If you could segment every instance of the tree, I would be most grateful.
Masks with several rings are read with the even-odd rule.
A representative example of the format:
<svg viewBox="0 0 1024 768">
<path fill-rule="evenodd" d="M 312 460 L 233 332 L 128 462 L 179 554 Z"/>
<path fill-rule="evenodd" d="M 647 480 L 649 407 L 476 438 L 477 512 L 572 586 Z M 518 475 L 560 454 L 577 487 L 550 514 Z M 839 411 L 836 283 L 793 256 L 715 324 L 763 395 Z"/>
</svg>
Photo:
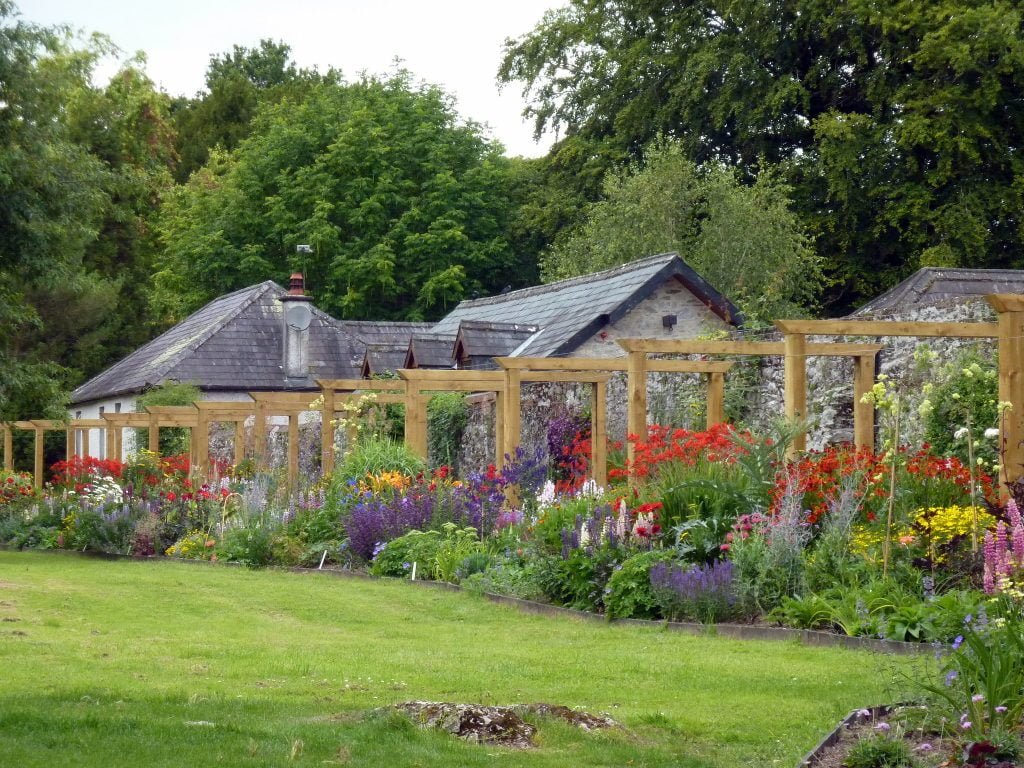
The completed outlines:
<svg viewBox="0 0 1024 768">
<path fill-rule="evenodd" d="M 449 98 L 435 87 L 412 84 L 408 73 L 401 72 L 387 79 L 365 77 L 351 84 L 327 82 L 312 86 L 304 96 L 266 105 L 254 122 L 253 133 L 232 152 L 213 152 L 209 163 L 165 201 L 159 229 L 165 261 L 158 274 L 154 307 L 170 321 L 217 295 L 300 268 L 322 308 L 348 318 L 426 318 L 438 316 L 475 290 L 495 290 L 525 279 L 508 239 L 510 172 L 498 146 L 485 140 L 476 124 L 460 124 Z M 312 254 L 296 254 L 296 244 L 312 244 Z"/>
<path fill-rule="evenodd" d="M 275 103 L 291 93 L 300 91 L 319 81 L 336 79 L 336 73 L 330 72 L 321 78 L 315 71 L 298 69 L 290 59 L 290 46 L 264 38 L 256 49 L 235 45 L 230 53 L 211 56 L 205 80 L 207 92 L 192 99 L 179 99 L 174 111 L 179 161 L 175 176 L 181 183 L 206 163 L 214 146 L 231 151 L 250 133 L 252 121 L 263 102 Z"/>
<path fill-rule="evenodd" d="M 799 316 L 812 307 L 823 283 L 822 265 L 795 215 L 790 211 L 787 190 L 769 171 L 762 171 L 751 186 L 740 184 L 734 171 L 718 163 L 697 166 L 687 159 L 679 142 L 656 141 L 643 155 L 643 161 L 609 173 L 604 183 L 604 199 L 586 208 L 580 226 L 565 232 L 542 257 L 542 270 L 545 280 L 561 279 L 619 265 L 651 254 L 676 251 L 706 279 L 738 305 L 751 320 Z"/>
<path fill-rule="evenodd" d="M 67 389 L 104 367 L 144 338 L 150 248 L 148 219 L 161 192 L 170 184 L 169 168 L 173 160 L 173 134 L 168 123 L 166 97 L 157 93 L 142 71 L 142 59 L 129 60 L 105 88 L 95 88 L 90 79 L 98 61 L 115 50 L 105 38 L 96 35 L 82 44 L 62 28 L 43 28 L 20 20 L 12 3 L 0 0 L 0 329 L 0 419 L 60 415 Z"/>
<path fill-rule="evenodd" d="M 792 188 L 797 211 L 814 233 L 818 251 L 838 280 L 829 298 L 840 309 L 872 294 L 922 264 L 941 263 L 968 266 L 1016 266 L 1024 260 L 1019 211 L 1024 200 L 1024 161 L 1019 150 L 1024 129 L 1024 103 L 1017 97 L 1024 70 L 1024 33 L 1019 3 L 1008 0 L 853 1 L 839 4 L 817 0 L 720 0 L 665 3 L 652 0 L 573 0 L 565 7 L 547 13 L 533 31 L 507 45 L 500 79 L 523 84 L 538 131 L 560 130 L 564 142 L 591 148 L 577 155 L 592 164 L 596 155 L 624 152 L 635 158 L 657 134 L 679 140 L 693 162 L 720 161 L 741 168 L 747 181 L 763 166 L 780 166 Z"/>
<path fill-rule="evenodd" d="M 89 60 L 66 49 L 66 32 L 39 27 L 19 20 L 13 3 L 0 0 L 0 330 L 0 419 L 58 414 L 65 377 L 62 369 L 28 343 L 28 336 L 42 325 L 40 314 L 31 301 L 33 294 L 63 284 L 78 269 L 86 245 L 94 236 L 103 198 L 98 188 L 103 168 L 98 160 L 71 140 L 61 115 L 65 94 L 82 84 Z"/>
</svg>

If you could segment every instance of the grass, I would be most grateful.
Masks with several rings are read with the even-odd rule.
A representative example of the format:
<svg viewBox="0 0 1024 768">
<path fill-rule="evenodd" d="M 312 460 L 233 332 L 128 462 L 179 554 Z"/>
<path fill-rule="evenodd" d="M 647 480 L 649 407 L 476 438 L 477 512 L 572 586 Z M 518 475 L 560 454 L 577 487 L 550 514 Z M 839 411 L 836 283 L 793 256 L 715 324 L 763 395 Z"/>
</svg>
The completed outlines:
<svg viewBox="0 0 1024 768">
<path fill-rule="evenodd" d="M 661 630 L 524 614 L 470 595 L 391 582 L 159 562 L 108 561 L 35 553 L 0 552 L 0 766 L 205 766 L 654 766 L 708 767 L 791 766 L 850 709 L 894 699 L 893 667 L 907 662 L 859 651 L 684 635 Z M 586 734 L 549 720 L 539 720 L 538 748 L 527 752 L 465 744 L 445 734 L 418 731 L 408 721 L 373 710 L 412 699 L 487 703 L 550 702 L 607 713 L 625 725 L 624 731 Z"/>
</svg>

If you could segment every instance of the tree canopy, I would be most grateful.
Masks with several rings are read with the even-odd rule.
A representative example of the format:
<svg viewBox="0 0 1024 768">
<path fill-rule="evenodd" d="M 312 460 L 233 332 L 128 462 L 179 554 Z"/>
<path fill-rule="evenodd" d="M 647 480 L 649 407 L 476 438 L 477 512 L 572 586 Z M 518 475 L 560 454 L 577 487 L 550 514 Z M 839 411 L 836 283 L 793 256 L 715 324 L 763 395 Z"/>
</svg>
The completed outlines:
<svg viewBox="0 0 1024 768">
<path fill-rule="evenodd" d="M 819 0 L 686 0 L 670 3 L 641 0 L 573 0 L 548 14 L 530 33 L 508 42 L 500 78 L 523 85 L 538 132 L 557 128 L 565 138 L 561 145 L 589 163 L 602 154 L 635 156 L 658 134 L 679 140 L 693 162 L 728 162 L 752 177 L 761 166 L 780 164 L 793 188 L 798 213 L 811 226 L 818 248 L 838 282 L 830 298 L 842 307 L 868 297 L 920 265 L 1019 266 L 1024 260 L 1019 213 L 1024 192 L 1024 160 L 1020 154 L 1024 115 L 1018 87 L 1024 76 L 1024 40 L 1020 4 L 1009 0 L 855 0 L 838 4 Z"/>
<path fill-rule="evenodd" d="M 110 50 L 104 38 L 94 38 L 85 46 L 73 47 L 67 30 L 42 27 L 20 20 L 12 3 L 0 0 L 0 328 L 0 417 L 57 412 L 64 389 L 111 361 L 104 346 L 121 335 L 127 344 L 140 337 L 122 319 L 145 305 L 126 276 L 146 274 L 141 217 L 151 211 L 159 186 L 170 179 L 166 167 L 170 159 L 163 101 L 130 62 L 105 90 L 93 88 L 89 78 L 97 60 Z"/>
<path fill-rule="evenodd" d="M 159 225 L 164 261 L 156 277 L 155 305 L 163 317 L 177 318 L 217 295 L 297 268 L 303 270 L 321 308 L 346 318 L 429 318 L 438 316 L 473 291 L 524 283 L 532 275 L 517 266 L 509 235 L 513 179 L 508 162 L 474 123 L 460 123 L 449 98 L 434 86 L 414 85 L 406 72 L 383 79 L 368 76 L 349 84 L 331 81 L 316 84 L 300 97 L 266 105 L 254 121 L 251 135 L 232 152 L 214 152 L 209 163 L 166 199 Z M 296 255 L 297 244 L 311 244 L 312 254 Z"/>
<path fill-rule="evenodd" d="M 763 171 L 751 185 L 742 185 L 732 170 L 715 162 L 700 167 L 688 160 L 678 142 L 657 141 L 644 154 L 642 161 L 608 173 L 604 183 L 604 199 L 585 208 L 580 226 L 565 231 L 541 257 L 542 274 L 548 282 L 611 267 L 651 254 L 676 251 L 710 282 L 738 305 L 749 319 L 767 321 L 775 318 L 799 316 L 814 306 L 823 283 L 821 263 L 795 214 L 789 209 L 788 190 L 768 171 Z"/>
</svg>

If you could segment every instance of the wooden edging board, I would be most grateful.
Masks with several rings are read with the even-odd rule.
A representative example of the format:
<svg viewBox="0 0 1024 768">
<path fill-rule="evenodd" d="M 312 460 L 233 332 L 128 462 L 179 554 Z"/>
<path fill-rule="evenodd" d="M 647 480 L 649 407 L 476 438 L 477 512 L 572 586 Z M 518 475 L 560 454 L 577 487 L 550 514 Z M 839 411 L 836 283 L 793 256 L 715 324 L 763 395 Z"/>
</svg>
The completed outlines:
<svg viewBox="0 0 1024 768">
<path fill-rule="evenodd" d="M 869 720 L 887 716 L 894 708 L 890 705 L 881 705 L 852 711 L 828 734 L 809 752 L 801 760 L 795 768 L 813 768 L 818 762 L 823 752 L 838 742 L 842 735 L 843 731 L 864 718 L 863 712 L 867 710 Z"/>
</svg>

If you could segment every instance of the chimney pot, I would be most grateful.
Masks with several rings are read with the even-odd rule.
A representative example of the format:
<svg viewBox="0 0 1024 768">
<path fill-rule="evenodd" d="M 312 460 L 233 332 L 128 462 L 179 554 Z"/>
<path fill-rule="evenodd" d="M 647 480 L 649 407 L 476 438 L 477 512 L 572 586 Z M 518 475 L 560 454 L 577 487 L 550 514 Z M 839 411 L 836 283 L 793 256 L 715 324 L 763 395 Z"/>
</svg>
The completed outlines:
<svg viewBox="0 0 1024 768">
<path fill-rule="evenodd" d="M 290 285 L 288 294 L 294 296 L 305 296 L 303 273 L 296 272 L 291 274 L 290 279 Z"/>
</svg>

